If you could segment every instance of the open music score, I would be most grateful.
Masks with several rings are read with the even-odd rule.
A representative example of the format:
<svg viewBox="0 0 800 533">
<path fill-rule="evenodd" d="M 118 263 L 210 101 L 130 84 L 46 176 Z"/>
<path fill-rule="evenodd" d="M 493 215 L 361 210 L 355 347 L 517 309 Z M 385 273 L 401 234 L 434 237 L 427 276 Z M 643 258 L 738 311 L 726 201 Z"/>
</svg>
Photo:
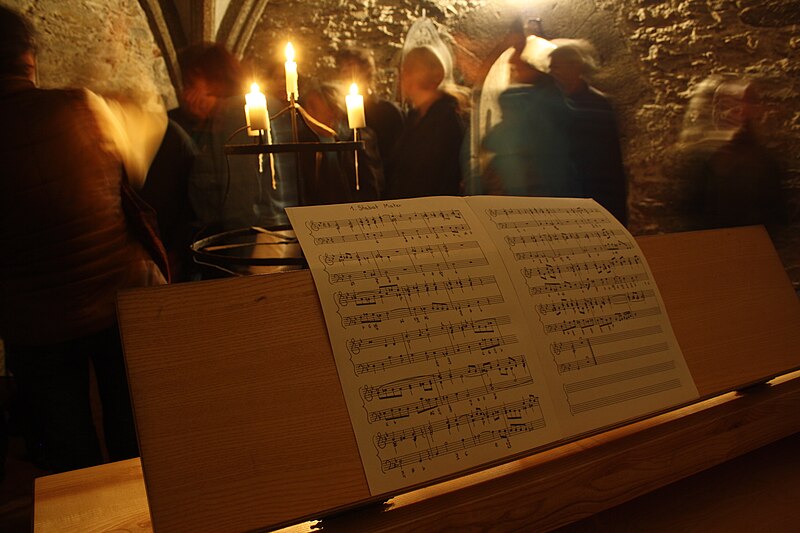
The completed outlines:
<svg viewBox="0 0 800 533">
<path fill-rule="evenodd" d="M 494 197 L 438 197 L 396 201 L 286 209 L 314 276 L 339 373 L 371 493 L 384 494 L 500 460 L 573 435 L 694 399 L 698 395 L 674 338 L 656 286 L 632 236 L 605 211 L 591 200 Z"/>
</svg>

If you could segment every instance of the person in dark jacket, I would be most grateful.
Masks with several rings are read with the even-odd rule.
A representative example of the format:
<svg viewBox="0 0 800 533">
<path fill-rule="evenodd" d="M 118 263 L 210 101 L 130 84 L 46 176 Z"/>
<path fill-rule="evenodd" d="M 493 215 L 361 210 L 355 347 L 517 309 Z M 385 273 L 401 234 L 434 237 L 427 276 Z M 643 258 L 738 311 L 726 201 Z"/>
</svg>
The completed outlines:
<svg viewBox="0 0 800 533">
<path fill-rule="evenodd" d="M 318 205 L 378 200 L 383 185 L 384 177 L 375 135 L 371 128 L 365 127 L 359 130 L 359 138 L 364 144 L 364 148 L 358 150 L 358 161 L 356 165 L 356 153 L 351 151 L 326 151 L 314 153 L 314 158 L 301 160 L 301 169 L 304 174 L 305 196 L 306 205 Z M 344 96 L 336 85 L 321 83 L 315 80 L 306 80 L 301 89 L 301 100 L 303 107 L 314 120 L 308 122 L 310 141 L 326 143 L 341 141 L 348 141 L 354 138 L 353 130 L 349 128 Z M 356 168 L 358 173 L 358 185 L 356 181 Z"/>
<path fill-rule="evenodd" d="M 547 71 L 547 56 L 554 47 L 550 42 L 537 36 L 529 36 L 521 43 L 517 43 L 510 61 L 512 76 L 512 85 L 500 94 L 498 102 L 502 113 L 502 120 L 483 138 L 483 148 L 492 156 L 482 176 L 485 183 L 497 184 L 494 188 L 506 195 L 556 197 L 576 197 L 580 192 L 570 154 L 569 130 L 572 117 L 563 94 Z"/>
<path fill-rule="evenodd" d="M 348 48 L 339 52 L 336 56 L 336 63 L 339 70 L 339 80 L 342 85 L 342 90 L 347 90 L 351 83 L 356 83 L 364 95 L 364 105 L 366 125 L 373 132 L 381 160 L 385 163 L 390 155 L 398 139 L 403 127 L 403 115 L 398 106 L 391 102 L 378 96 L 374 91 L 375 73 L 376 69 L 374 57 L 370 50 L 358 48 Z"/>
<path fill-rule="evenodd" d="M 166 268 L 166 256 L 140 209 L 132 187 L 141 184 L 166 128 L 166 113 L 149 113 L 110 102 L 85 89 L 45 90 L 36 87 L 33 33 L 26 20 L 12 10 L 0 7 L 0 161 L 0 326 L 0 337 L 5 341 L 7 364 L 16 381 L 19 400 L 26 405 L 36 431 L 39 466 L 58 472 L 100 464 L 102 458 L 89 400 L 90 361 L 96 377 L 102 407 L 105 442 L 111 461 L 138 456 L 138 450 L 121 345 L 116 324 L 115 297 L 120 289 L 165 284 L 166 279 L 159 266 Z"/>
<path fill-rule="evenodd" d="M 571 111 L 568 133 L 569 137 L 569 153 L 580 189 L 576 192 L 576 196 L 592 198 L 606 208 L 623 224 L 627 224 L 627 181 L 624 169 L 620 144 L 620 137 L 614 110 L 606 95 L 590 85 L 586 80 L 598 70 L 595 49 L 588 41 L 573 39 L 555 39 L 551 42 L 557 46 L 549 54 L 550 61 L 549 66 L 550 73 L 564 94 Z"/>
<path fill-rule="evenodd" d="M 782 190 L 783 170 L 780 160 L 764 144 L 758 130 L 763 117 L 763 111 L 755 81 L 732 74 L 715 74 L 705 79 L 695 88 L 684 119 L 684 125 L 676 148 L 674 165 L 664 170 L 677 181 L 676 188 L 684 191 L 683 207 L 691 229 L 701 229 L 764 224 L 771 233 L 788 223 L 789 210 Z"/>
<path fill-rule="evenodd" d="M 411 50 L 406 56 L 402 66 L 400 77 L 402 93 L 412 106 L 397 144 L 389 162 L 385 198 L 390 199 L 440 195 L 455 195 L 459 193 L 461 176 L 460 165 L 460 152 L 465 130 L 459 100 L 440 88 L 444 78 L 444 67 L 435 52 L 430 47 L 420 47 Z"/>
</svg>

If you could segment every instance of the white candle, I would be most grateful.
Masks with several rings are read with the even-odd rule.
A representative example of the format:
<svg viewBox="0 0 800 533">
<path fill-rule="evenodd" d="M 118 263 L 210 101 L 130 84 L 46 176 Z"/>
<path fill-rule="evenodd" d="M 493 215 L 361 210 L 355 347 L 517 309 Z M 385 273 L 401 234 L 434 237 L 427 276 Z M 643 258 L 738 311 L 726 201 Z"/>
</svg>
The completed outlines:
<svg viewBox="0 0 800 533">
<path fill-rule="evenodd" d="M 293 94 L 296 101 L 299 95 L 298 88 L 298 81 L 297 64 L 294 60 L 294 49 L 290 41 L 286 47 L 285 53 L 286 53 L 285 71 L 287 100 L 291 100 Z"/>
<path fill-rule="evenodd" d="M 251 92 L 245 95 L 246 99 L 245 111 L 249 133 L 254 130 L 256 136 L 259 130 L 269 130 L 270 128 L 265 94 L 261 93 L 257 83 L 251 84 Z"/>
<path fill-rule="evenodd" d="M 362 128 L 366 126 L 365 122 L 364 101 L 363 96 L 359 94 L 357 85 L 354 82 L 350 87 L 350 94 L 346 96 L 346 104 L 349 126 L 351 129 Z"/>
</svg>

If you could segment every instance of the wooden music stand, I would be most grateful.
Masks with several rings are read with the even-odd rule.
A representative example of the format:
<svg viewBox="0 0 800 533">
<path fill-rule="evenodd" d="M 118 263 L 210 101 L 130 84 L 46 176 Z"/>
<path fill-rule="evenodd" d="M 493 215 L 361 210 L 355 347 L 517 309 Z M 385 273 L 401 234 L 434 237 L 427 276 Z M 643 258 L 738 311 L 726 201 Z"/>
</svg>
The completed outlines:
<svg viewBox="0 0 800 533">
<path fill-rule="evenodd" d="M 309 270 L 128 291 L 120 295 L 118 306 L 151 516 L 156 531 L 240 531 L 280 526 L 387 499 L 390 495 L 370 496 L 348 416 L 316 291 Z M 718 400 L 720 408 L 689 407 L 582 440 L 580 446 L 556 442 L 549 450 L 461 478 L 401 496 L 392 511 L 359 512 L 338 519 L 344 526 L 358 524 L 371 529 L 461 527 L 504 522 L 513 527 L 553 528 L 619 503 L 800 430 L 800 379 L 772 386 L 766 395 L 744 396 L 742 401 Z M 676 335 L 703 400 L 746 387 L 800 368 L 800 305 L 764 228 L 750 227 L 637 238 L 657 280 Z M 611 478 L 619 482 L 599 488 L 594 481 Z"/>
</svg>

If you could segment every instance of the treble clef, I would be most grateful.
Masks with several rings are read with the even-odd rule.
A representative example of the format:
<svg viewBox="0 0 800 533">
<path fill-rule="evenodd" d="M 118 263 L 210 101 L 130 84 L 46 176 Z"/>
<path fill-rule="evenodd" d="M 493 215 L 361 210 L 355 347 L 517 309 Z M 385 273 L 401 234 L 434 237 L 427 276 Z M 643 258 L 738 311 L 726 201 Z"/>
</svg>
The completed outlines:
<svg viewBox="0 0 800 533">
<path fill-rule="evenodd" d="M 367 402 L 371 402 L 374 398 L 374 396 L 375 388 L 371 386 L 367 385 L 366 385 L 361 388 L 361 390 L 363 399 Z"/>
<path fill-rule="evenodd" d="M 351 354 L 356 355 L 360 352 L 362 341 L 361 339 L 352 339 L 352 338 L 347 341 L 347 347 Z"/>
</svg>

